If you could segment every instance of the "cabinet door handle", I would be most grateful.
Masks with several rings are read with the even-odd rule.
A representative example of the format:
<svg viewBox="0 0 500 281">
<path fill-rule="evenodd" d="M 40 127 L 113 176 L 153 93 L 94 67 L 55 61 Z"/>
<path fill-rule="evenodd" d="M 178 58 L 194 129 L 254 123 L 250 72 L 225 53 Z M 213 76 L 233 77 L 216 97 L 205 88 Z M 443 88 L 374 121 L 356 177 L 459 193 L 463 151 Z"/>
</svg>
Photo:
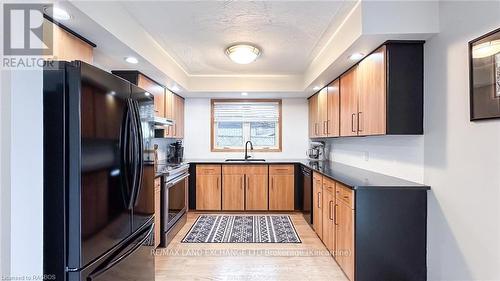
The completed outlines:
<svg viewBox="0 0 500 281">
<path fill-rule="evenodd" d="M 245 188 L 244 187 L 244 176 L 242 176 L 241 179 L 241 189 Z"/>
<path fill-rule="evenodd" d="M 329 126 L 330 120 L 327 120 L 326 123 L 326 133 L 327 135 L 330 134 Z"/>
<path fill-rule="evenodd" d="M 334 216 L 334 224 L 337 225 L 338 225 L 337 220 L 338 211 L 337 210 L 338 204 L 335 204 L 334 209 L 334 213 L 335 211 Z"/>
<path fill-rule="evenodd" d="M 249 178 L 250 180 L 250 178 L 246 176 L 246 181 L 247 183 L 246 186 L 248 190 L 250 187 Z"/>
<path fill-rule="evenodd" d="M 274 177 L 271 177 L 271 189 L 273 189 L 274 183 Z"/>
<path fill-rule="evenodd" d="M 360 132 L 364 131 L 361 128 L 361 114 L 363 114 L 363 112 L 358 112 L 357 117 L 358 120 L 357 121 L 358 131 Z M 364 124 L 363 125 L 364 127 Z"/>
<path fill-rule="evenodd" d="M 318 207 L 320 210 L 321 206 L 321 200 L 322 202 L 321 197 L 321 192 L 318 192 Z"/>
<path fill-rule="evenodd" d="M 328 134 L 327 121 L 323 121 L 323 134 L 326 135 Z"/>
<path fill-rule="evenodd" d="M 330 220 L 333 220 L 334 219 L 333 212 L 333 201 L 330 201 L 329 204 L 329 214 Z"/>
<path fill-rule="evenodd" d="M 355 113 L 352 113 L 351 118 L 351 130 L 352 132 L 356 132 L 356 130 L 354 128 L 354 119 L 356 115 Z"/>
</svg>

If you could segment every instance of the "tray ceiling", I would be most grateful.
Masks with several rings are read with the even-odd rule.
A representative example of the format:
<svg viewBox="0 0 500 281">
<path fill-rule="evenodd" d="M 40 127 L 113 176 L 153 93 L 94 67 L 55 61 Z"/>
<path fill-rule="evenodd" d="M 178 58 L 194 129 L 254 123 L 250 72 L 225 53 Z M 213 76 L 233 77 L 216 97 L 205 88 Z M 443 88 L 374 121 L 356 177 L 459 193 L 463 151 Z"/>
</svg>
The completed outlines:
<svg viewBox="0 0 500 281">
<path fill-rule="evenodd" d="M 325 43 L 334 28 L 329 28 L 338 16 L 344 18 L 342 7 L 347 2 L 337 1 L 260 1 L 256 2 L 238 1 L 184 1 L 146 2 L 126 1 L 121 3 L 132 17 L 180 64 L 189 75 L 217 75 L 240 74 L 279 75 L 303 74 L 314 57 Z M 225 48 L 235 42 L 251 42 L 260 47 L 263 53 L 257 61 L 248 65 L 238 65 L 229 60 L 224 53 Z"/>
</svg>

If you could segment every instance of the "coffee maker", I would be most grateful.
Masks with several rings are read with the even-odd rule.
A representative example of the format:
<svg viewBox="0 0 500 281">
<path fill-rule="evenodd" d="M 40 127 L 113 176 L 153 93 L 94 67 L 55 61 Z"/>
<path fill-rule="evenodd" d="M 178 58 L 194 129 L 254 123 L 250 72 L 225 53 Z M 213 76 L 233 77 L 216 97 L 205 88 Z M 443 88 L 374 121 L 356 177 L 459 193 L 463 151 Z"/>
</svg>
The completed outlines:
<svg viewBox="0 0 500 281">
<path fill-rule="evenodd" d="M 325 160 L 325 143 L 320 141 L 316 141 L 318 142 L 310 142 L 310 147 L 306 152 L 306 154 L 309 160 Z"/>
<path fill-rule="evenodd" d="M 184 148 L 181 140 L 179 140 L 175 142 L 170 144 L 168 148 L 167 160 L 169 163 L 173 163 L 177 164 L 182 163 L 183 159 L 183 152 Z"/>
</svg>

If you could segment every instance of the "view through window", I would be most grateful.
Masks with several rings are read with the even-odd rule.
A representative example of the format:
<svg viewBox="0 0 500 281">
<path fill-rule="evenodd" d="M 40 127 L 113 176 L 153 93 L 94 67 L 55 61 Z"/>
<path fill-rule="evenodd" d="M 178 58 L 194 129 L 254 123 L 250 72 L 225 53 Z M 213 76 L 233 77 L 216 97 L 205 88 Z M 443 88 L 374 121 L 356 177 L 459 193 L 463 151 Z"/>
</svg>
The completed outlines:
<svg viewBox="0 0 500 281">
<path fill-rule="evenodd" d="M 254 150 L 277 151 L 281 151 L 281 100 L 212 100 L 212 151 L 223 151 L 240 150 L 244 149 L 245 142 L 250 140 L 254 146 Z"/>
</svg>

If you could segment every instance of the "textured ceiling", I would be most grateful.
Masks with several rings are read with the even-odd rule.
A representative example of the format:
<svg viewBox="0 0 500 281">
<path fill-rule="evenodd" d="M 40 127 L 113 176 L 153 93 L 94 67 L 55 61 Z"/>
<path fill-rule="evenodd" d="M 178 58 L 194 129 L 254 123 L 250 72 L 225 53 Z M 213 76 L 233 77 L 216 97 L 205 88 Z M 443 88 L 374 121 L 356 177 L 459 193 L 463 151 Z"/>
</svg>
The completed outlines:
<svg viewBox="0 0 500 281">
<path fill-rule="evenodd" d="M 125 1 L 121 3 L 132 17 L 172 56 L 189 75 L 239 75 L 243 74 L 278 75 L 303 74 L 312 60 L 322 48 L 334 30 L 330 25 L 339 24 L 345 2 L 339 1 L 307 1 L 301 2 L 289 1 L 285 2 L 275 1 L 248 2 L 244 1 L 179 1 L 151 2 Z M 229 61 L 224 52 L 226 47 L 235 42 L 251 42 L 260 47 L 263 53 L 257 61 L 248 65 L 239 65 Z"/>
</svg>

